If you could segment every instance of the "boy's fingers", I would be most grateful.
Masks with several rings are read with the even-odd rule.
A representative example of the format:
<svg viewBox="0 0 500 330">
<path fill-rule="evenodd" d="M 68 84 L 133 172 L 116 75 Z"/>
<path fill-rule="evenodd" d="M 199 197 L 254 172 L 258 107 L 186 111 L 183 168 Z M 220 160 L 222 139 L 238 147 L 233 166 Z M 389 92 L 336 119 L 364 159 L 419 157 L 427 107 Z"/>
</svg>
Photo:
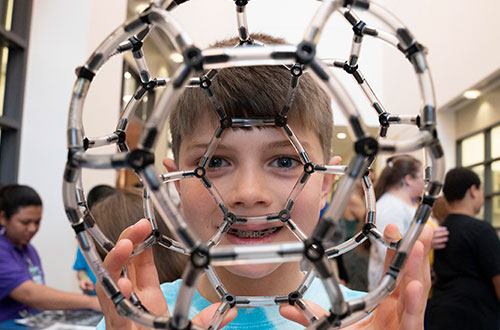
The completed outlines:
<svg viewBox="0 0 500 330">
<path fill-rule="evenodd" d="M 425 225 L 418 239 L 424 246 L 424 253 L 427 254 L 429 253 L 431 247 L 431 243 L 433 235 L 433 228 L 428 225 Z"/>
<path fill-rule="evenodd" d="M 142 219 L 134 224 L 126 228 L 120 235 L 119 239 L 126 238 L 133 242 L 134 245 L 138 244 L 142 242 L 150 235 L 152 230 L 151 225 L 147 219 Z"/>
<path fill-rule="evenodd" d="M 119 241 L 115 246 L 108 254 L 105 259 L 103 263 L 105 267 L 108 271 L 112 278 L 116 281 L 118 281 L 120 277 L 122 268 L 127 261 L 132 251 L 133 245 L 128 239 L 124 239 Z M 106 293 L 100 283 L 101 282 L 96 282 L 96 292 L 98 296 L 104 311 L 115 311 L 112 301 L 108 298 Z M 116 313 L 116 315 L 112 313 L 113 316 L 118 316 Z"/>
<path fill-rule="evenodd" d="M 125 278 L 120 278 L 117 282 L 117 283 L 120 288 L 120 290 L 124 296 L 128 299 L 130 298 L 132 291 L 132 284 L 130 280 Z"/>
<path fill-rule="evenodd" d="M 415 243 L 409 255 L 403 270 L 402 279 L 399 285 L 400 289 L 397 289 L 402 293 L 401 302 L 404 304 L 399 304 L 398 311 L 401 317 L 408 313 L 408 310 L 421 311 L 422 313 L 425 308 L 425 303 L 426 299 L 420 297 L 426 297 L 430 287 L 430 269 L 428 257 L 433 230 L 430 226 L 424 226 L 423 230 L 419 238 Z M 415 293 L 416 288 L 415 283 L 419 283 L 420 294 Z"/>
<path fill-rule="evenodd" d="M 151 233 L 151 225 L 148 220 L 142 218 L 141 220 L 125 229 L 121 234 L 117 244 L 113 250 L 108 255 L 105 259 L 104 264 L 110 273 L 113 272 L 112 276 L 117 280 L 116 273 L 121 274 L 122 267 L 129 262 L 128 272 L 133 284 L 136 284 L 136 279 L 140 279 L 142 277 L 136 275 L 134 270 L 137 269 L 143 274 L 148 274 L 153 270 L 149 269 L 143 269 L 136 265 L 143 266 L 152 263 L 154 267 L 154 262 L 151 249 L 147 249 L 143 251 L 129 260 L 130 257 L 135 246 L 145 241 L 145 240 Z M 121 251 L 122 245 L 117 250 L 118 244 L 123 244 L 122 241 L 126 241 L 130 242 L 132 246 L 128 255 L 126 256 L 125 250 Z M 114 251 L 116 250 L 121 252 Z"/>
<path fill-rule="evenodd" d="M 139 290 L 148 287 L 155 286 L 159 286 L 159 280 L 157 270 L 154 262 L 154 258 L 152 248 L 149 248 L 133 258 L 132 261 L 134 266 L 135 274 L 135 283 Z"/>
<path fill-rule="evenodd" d="M 168 311 L 167 305 L 164 297 L 161 291 L 160 284 L 156 267 L 154 261 L 152 248 L 150 247 L 141 253 L 133 257 L 130 261 L 128 265 L 129 276 L 132 281 L 133 287 L 139 299 L 141 299 L 146 307 L 154 314 L 163 314 Z"/>
<path fill-rule="evenodd" d="M 402 236 L 399 231 L 397 225 L 393 224 L 388 224 L 385 229 L 384 232 L 384 239 L 389 241 L 396 242 L 401 239 Z M 390 262 L 395 252 L 395 251 L 391 249 L 387 249 L 385 261 L 384 266 L 384 270 L 383 274 L 386 274 L 385 273 L 389 267 Z"/>
<path fill-rule="evenodd" d="M 118 241 L 114 248 L 108 253 L 103 262 L 103 264 L 115 281 L 117 281 L 120 276 L 122 271 L 122 267 L 127 263 L 133 250 L 133 243 L 128 239 L 125 238 Z"/>
<path fill-rule="evenodd" d="M 422 282 L 425 280 L 423 272 L 424 266 L 424 262 L 426 262 L 424 255 L 424 246 L 421 241 L 416 241 L 409 256 L 403 269 L 404 283 L 408 284 L 410 282 L 416 280 Z"/>
<path fill-rule="evenodd" d="M 279 312 L 283 317 L 292 321 L 300 324 L 305 327 L 309 326 L 310 324 L 308 320 L 305 316 L 303 312 L 297 306 L 293 306 L 288 304 L 282 304 L 279 308 Z M 323 316 L 328 315 L 328 312 L 320 306 L 311 301 L 307 300 L 306 303 L 315 315 L 319 318 Z"/>
<path fill-rule="evenodd" d="M 105 320 L 106 324 L 106 328 L 111 329 L 132 329 L 133 325 L 132 321 L 131 321 L 124 317 L 119 315 L 118 314 L 115 307 L 113 302 L 107 295 L 102 287 L 98 281 L 96 287 L 96 291 L 102 311 L 106 316 Z M 120 278 L 117 282 L 121 292 L 125 297 L 129 298 L 132 291 L 132 286 L 129 280 L 124 278 Z"/>
<path fill-rule="evenodd" d="M 403 313 L 401 317 L 400 329 L 423 329 L 423 316 L 425 309 L 425 305 L 427 294 L 423 287 L 421 282 L 416 280 L 409 282 L 404 291 L 404 306 Z"/>
<path fill-rule="evenodd" d="M 210 322 L 217 311 L 217 310 L 221 303 L 217 303 L 209 306 L 204 309 L 192 319 L 193 323 L 203 328 L 208 328 Z M 237 315 L 237 308 L 230 308 L 224 316 L 219 328 L 221 328 L 225 326 L 235 319 Z"/>
</svg>

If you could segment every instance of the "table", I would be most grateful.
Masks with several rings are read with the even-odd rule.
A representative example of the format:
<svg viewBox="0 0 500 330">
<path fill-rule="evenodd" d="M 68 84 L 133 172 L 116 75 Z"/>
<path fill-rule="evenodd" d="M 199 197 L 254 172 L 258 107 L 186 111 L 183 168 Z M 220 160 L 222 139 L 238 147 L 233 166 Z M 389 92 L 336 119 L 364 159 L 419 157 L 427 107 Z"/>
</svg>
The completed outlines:
<svg viewBox="0 0 500 330">
<path fill-rule="evenodd" d="M 63 311 L 43 311 L 39 313 L 29 315 L 28 317 L 19 320 L 25 324 L 21 324 L 14 319 L 2 322 L 0 322 L 0 330 L 28 330 L 49 329 L 53 330 L 78 329 L 94 329 L 101 319 L 103 315 L 101 313 L 89 310 L 65 310 Z"/>
</svg>

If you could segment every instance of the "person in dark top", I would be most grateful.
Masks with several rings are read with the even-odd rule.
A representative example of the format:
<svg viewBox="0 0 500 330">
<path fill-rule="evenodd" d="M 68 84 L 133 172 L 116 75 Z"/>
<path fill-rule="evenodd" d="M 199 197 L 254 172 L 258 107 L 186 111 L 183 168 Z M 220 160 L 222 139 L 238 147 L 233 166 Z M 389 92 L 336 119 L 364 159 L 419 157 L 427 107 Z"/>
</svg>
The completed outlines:
<svg viewBox="0 0 500 330">
<path fill-rule="evenodd" d="M 443 189 L 444 195 L 450 206 L 450 214 L 445 218 L 443 225 L 447 227 L 449 232 L 449 238 L 446 248 L 435 251 L 434 269 L 436 274 L 436 282 L 433 288 L 433 295 L 429 302 L 426 318 L 428 330 L 439 329 L 487 330 L 491 329 L 498 330 L 499 321 L 500 279 L 500 242 L 494 228 L 488 223 L 474 218 L 484 204 L 484 198 L 479 177 L 471 170 L 459 167 L 451 170 L 447 173 Z"/>
</svg>

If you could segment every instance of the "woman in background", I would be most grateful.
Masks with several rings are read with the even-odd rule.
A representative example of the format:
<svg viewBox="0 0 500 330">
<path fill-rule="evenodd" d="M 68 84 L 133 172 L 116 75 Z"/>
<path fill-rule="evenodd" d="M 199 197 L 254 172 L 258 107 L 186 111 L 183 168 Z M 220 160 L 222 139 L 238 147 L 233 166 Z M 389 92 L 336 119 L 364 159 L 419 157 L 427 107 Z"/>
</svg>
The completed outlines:
<svg viewBox="0 0 500 330">
<path fill-rule="evenodd" d="M 425 186 L 422 164 L 419 160 L 409 155 L 398 155 L 388 159 L 386 167 L 383 170 L 375 185 L 376 209 L 376 226 L 382 233 L 390 222 L 397 224 L 400 233 L 404 235 L 409 228 L 416 210 L 415 206 L 422 194 Z M 371 239 L 370 255 L 368 269 L 368 289 L 373 290 L 378 284 L 382 276 L 386 251 L 386 246 Z"/>
</svg>

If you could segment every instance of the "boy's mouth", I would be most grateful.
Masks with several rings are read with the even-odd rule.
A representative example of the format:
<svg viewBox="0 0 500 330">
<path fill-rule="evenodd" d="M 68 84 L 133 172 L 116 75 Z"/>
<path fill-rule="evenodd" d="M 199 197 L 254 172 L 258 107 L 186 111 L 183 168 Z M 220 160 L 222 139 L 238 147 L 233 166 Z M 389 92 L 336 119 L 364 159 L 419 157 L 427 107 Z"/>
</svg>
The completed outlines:
<svg viewBox="0 0 500 330">
<path fill-rule="evenodd" d="M 232 228 L 228 230 L 228 234 L 238 236 L 236 237 L 243 238 L 260 238 L 265 237 L 274 233 L 280 230 L 283 227 L 272 227 L 274 228 L 269 228 L 264 230 L 250 231 L 248 231 L 233 229 Z"/>
<path fill-rule="evenodd" d="M 280 226 L 275 227 L 258 229 L 260 228 L 246 228 L 242 227 L 238 228 L 230 228 L 225 236 L 229 243 L 238 245 L 255 244 L 261 244 L 270 243 L 274 241 L 277 235 L 283 228 L 284 227 Z"/>
</svg>

